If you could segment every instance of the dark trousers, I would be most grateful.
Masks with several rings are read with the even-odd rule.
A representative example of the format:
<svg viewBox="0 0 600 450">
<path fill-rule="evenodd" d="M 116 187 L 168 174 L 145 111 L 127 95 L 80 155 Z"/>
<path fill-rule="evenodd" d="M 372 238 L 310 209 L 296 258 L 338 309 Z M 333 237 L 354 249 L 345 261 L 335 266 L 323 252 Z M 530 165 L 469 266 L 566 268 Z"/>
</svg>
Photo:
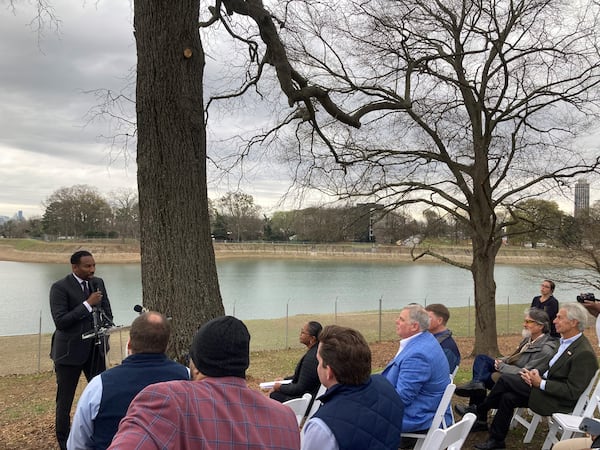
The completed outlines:
<svg viewBox="0 0 600 450">
<path fill-rule="evenodd" d="M 275 400 L 281 403 L 292 399 L 296 397 L 289 396 L 278 391 L 274 391 L 269 394 L 270 398 Z"/>
<path fill-rule="evenodd" d="M 490 409 L 498 409 L 490 426 L 490 438 L 500 441 L 504 441 L 509 429 L 513 414 L 515 408 L 527 406 L 529 397 L 532 388 L 524 382 L 518 374 L 503 374 L 498 380 L 482 404 L 477 407 L 477 416 L 478 420 L 487 421 L 487 415 Z"/>
<path fill-rule="evenodd" d="M 494 382 L 491 375 L 495 372 L 495 359 L 483 354 L 479 354 L 475 358 L 472 369 L 473 375 L 472 379 L 475 381 L 482 382 L 487 389 L 492 389 L 494 385 Z M 483 402 L 486 396 L 484 392 L 478 392 L 472 394 L 469 398 L 469 404 L 478 406 Z"/>
<path fill-rule="evenodd" d="M 88 382 L 95 376 L 106 369 L 104 353 L 100 351 L 99 346 L 94 346 L 86 362 L 82 365 L 75 366 L 59 364 L 55 363 L 54 370 L 55 368 L 57 386 L 56 401 L 56 413 L 55 418 L 56 436 L 61 450 L 66 450 L 67 441 L 70 430 L 70 414 L 75 393 L 82 370 Z"/>
<path fill-rule="evenodd" d="M 495 371 L 495 359 L 483 354 L 480 354 L 475 357 L 472 370 L 473 372 L 473 380 L 484 383 L 489 390 L 493 387 L 494 383 L 491 376 Z"/>
</svg>

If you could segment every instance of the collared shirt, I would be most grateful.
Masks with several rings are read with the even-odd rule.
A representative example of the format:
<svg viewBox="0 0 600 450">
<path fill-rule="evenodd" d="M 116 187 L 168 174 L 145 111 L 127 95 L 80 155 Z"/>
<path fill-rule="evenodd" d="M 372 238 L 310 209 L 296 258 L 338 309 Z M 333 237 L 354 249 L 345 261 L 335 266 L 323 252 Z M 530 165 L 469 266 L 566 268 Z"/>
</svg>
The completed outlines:
<svg viewBox="0 0 600 450">
<path fill-rule="evenodd" d="M 82 284 L 84 281 L 87 283 L 89 283 L 89 282 L 78 277 L 75 273 L 72 273 L 73 276 L 77 281 L 83 292 L 83 289 Z M 84 306 L 87 308 L 88 312 L 91 312 L 92 311 L 92 307 L 88 304 L 87 300 L 83 302 Z M 88 285 L 88 290 L 89 288 L 89 284 Z"/>
<path fill-rule="evenodd" d="M 418 336 L 422 334 L 424 332 L 420 332 L 416 334 L 407 338 L 402 339 L 400 340 L 399 349 L 395 356 L 396 356 L 401 353 L 404 348 L 408 345 L 408 343 Z"/>
<path fill-rule="evenodd" d="M 580 337 L 584 333 L 580 333 L 570 338 L 565 339 L 561 337 L 560 340 L 560 344 L 558 349 L 556 353 L 552 358 L 549 363 L 549 368 L 553 366 L 553 365 L 560 357 L 572 343 Z M 541 382 L 540 389 L 545 391 L 546 379 L 548 377 L 549 369 L 543 374 L 543 379 Z"/>
<path fill-rule="evenodd" d="M 93 444 L 91 438 L 94 431 L 93 426 L 93 422 L 98 413 L 102 396 L 103 388 L 101 376 L 97 374 L 89 383 L 84 390 L 78 402 L 76 411 L 68 438 L 67 445 L 67 450 L 78 450 L 91 449 Z"/>
<path fill-rule="evenodd" d="M 324 421 L 316 417 L 312 417 L 306 424 L 303 429 L 302 445 L 301 450 L 312 450 L 316 449 L 323 450 L 339 450 L 337 441 L 330 428 L 326 425 Z"/>
</svg>

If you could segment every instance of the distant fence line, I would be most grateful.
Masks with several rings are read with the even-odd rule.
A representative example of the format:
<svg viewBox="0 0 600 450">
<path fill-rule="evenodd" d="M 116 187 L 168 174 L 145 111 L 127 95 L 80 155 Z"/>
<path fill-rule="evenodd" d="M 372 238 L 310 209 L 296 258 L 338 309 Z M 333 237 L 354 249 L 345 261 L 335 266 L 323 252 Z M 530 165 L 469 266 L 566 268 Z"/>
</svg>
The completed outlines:
<svg viewBox="0 0 600 450">
<path fill-rule="evenodd" d="M 376 243 L 316 243 L 258 242 L 225 242 L 213 241 L 213 247 L 217 257 L 258 254 L 265 256 L 308 257 L 312 258 L 319 257 L 349 257 L 354 255 L 369 259 L 396 259 L 400 261 L 412 261 L 410 246 L 406 246 Z M 496 258 L 496 263 L 510 263 L 517 264 L 521 263 L 546 262 L 550 258 L 561 253 L 558 249 L 532 249 L 505 246 L 501 248 Z M 468 246 L 442 246 L 436 248 L 436 252 L 460 261 L 470 260 L 472 256 L 472 248 Z M 423 261 L 440 261 L 433 257 L 426 256 Z"/>
<path fill-rule="evenodd" d="M 279 350 L 289 348 L 301 348 L 298 339 L 300 330 L 305 322 L 315 319 L 324 325 L 335 324 L 351 327 L 360 331 L 369 342 L 397 340 L 395 323 L 399 310 L 382 310 L 380 298 L 378 309 L 361 312 L 339 312 L 313 314 L 308 312 L 286 316 L 274 319 L 260 319 L 244 320 L 251 334 L 251 351 Z M 12 336 L 0 337 L 3 342 L 0 348 L 0 360 L 7 362 L 0 369 L 0 375 L 23 374 L 52 370 L 52 362 L 49 357 L 51 334 L 40 333 L 32 335 Z M 520 333 L 522 326 L 522 315 L 529 304 L 512 304 L 508 301 L 504 304 L 496 304 L 497 324 L 498 335 Z M 448 326 L 456 337 L 472 337 L 474 333 L 475 307 L 468 301 L 468 306 L 450 308 L 451 317 Z M 108 357 L 109 365 L 117 365 L 126 355 L 126 345 L 129 335 L 128 326 L 111 334 L 111 350 Z"/>
</svg>

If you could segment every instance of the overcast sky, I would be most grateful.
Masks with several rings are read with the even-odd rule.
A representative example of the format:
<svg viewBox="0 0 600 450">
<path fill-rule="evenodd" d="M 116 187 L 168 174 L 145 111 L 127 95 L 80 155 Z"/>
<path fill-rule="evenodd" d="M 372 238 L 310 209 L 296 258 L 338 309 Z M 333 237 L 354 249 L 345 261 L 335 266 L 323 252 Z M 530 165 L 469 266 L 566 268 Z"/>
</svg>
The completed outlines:
<svg viewBox="0 0 600 450">
<path fill-rule="evenodd" d="M 107 123 L 101 121 L 86 125 L 88 113 L 98 102 L 94 96 L 84 92 L 99 89 L 122 90 L 127 75 L 135 66 L 135 45 L 132 28 L 132 14 L 130 2 L 123 0 L 102 0 L 98 2 L 71 0 L 50 0 L 61 23 L 58 35 L 49 29 L 40 37 L 31 22 L 37 14 L 28 0 L 16 0 L 16 11 L 12 11 L 4 0 L 0 4 L 0 216 L 13 216 L 19 209 L 29 218 L 43 213 L 42 202 L 57 189 L 78 184 L 87 184 L 97 187 L 104 195 L 117 188 L 136 188 L 136 170 L 134 154 L 127 160 L 110 148 L 100 136 L 112 135 Z M 253 171 L 241 187 L 246 192 L 254 196 L 255 203 L 266 208 L 284 209 L 276 203 L 289 185 L 285 174 L 270 169 Z M 214 199 L 237 186 L 212 183 L 209 195 Z M 207 79 L 218 78 L 219 74 L 208 57 Z M 219 118 L 221 133 L 235 133 L 240 130 L 228 129 L 228 119 Z M 599 190 L 592 186 L 591 201 L 600 199 Z M 561 206 L 566 212 L 573 212 L 570 203 L 562 199 Z"/>
<path fill-rule="evenodd" d="M 123 90 L 129 71 L 135 67 L 135 44 L 133 36 L 131 4 L 124 0 L 102 0 L 98 2 L 71 0 L 50 0 L 60 21 L 59 35 L 48 29 L 39 40 L 37 31 L 30 23 L 37 14 L 28 0 L 16 0 L 16 12 L 9 9 L 5 0 L 0 2 L 0 215 L 11 217 L 20 209 L 27 218 L 43 213 L 42 202 L 57 189 L 80 184 L 95 186 L 104 194 L 119 188 L 136 188 L 136 170 L 134 154 L 127 160 L 110 148 L 106 140 L 99 137 L 111 135 L 107 122 L 88 123 L 88 113 L 98 102 L 94 96 L 84 92 L 99 89 Z M 272 171 L 268 179 L 250 178 L 242 189 L 255 197 L 255 203 L 268 208 L 274 206 L 287 185 L 284 177 L 272 177 Z M 216 198 L 237 185 L 224 186 L 221 181 L 220 191 L 211 190 L 210 198 Z"/>
</svg>

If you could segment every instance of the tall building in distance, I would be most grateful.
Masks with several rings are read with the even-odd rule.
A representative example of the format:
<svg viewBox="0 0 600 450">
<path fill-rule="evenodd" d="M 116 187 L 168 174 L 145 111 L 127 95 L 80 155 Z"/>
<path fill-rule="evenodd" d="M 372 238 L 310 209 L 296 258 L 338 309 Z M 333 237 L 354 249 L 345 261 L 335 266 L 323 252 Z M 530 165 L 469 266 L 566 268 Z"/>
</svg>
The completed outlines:
<svg viewBox="0 0 600 450">
<path fill-rule="evenodd" d="M 574 200 L 574 216 L 577 217 L 587 214 L 590 206 L 590 186 L 586 179 L 579 179 L 575 185 Z"/>
</svg>

